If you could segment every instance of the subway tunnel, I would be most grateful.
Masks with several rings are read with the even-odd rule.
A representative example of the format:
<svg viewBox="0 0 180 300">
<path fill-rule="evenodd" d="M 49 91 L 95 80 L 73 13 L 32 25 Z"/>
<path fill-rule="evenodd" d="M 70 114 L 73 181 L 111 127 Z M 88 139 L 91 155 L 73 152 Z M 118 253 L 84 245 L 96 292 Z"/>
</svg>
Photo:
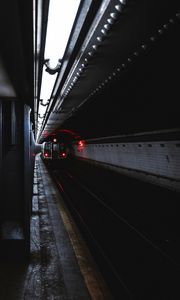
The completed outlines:
<svg viewBox="0 0 180 300">
<path fill-rule="evenodd" d="M 180 123 L 179 119 L 180 19 L 180 1 L 160 0 L 155 2 L 148 0 L 83 0 L 79 1 L 35 0 L 3 0 L 0 4 L 0 212 L 0 299 L 30 299 L 124 300 L 128 299 L 143 300 L 180 300 L 180 230 L 180 198 Z M 52 55 L 56 56 L 54 65 Z"/>
</svg>

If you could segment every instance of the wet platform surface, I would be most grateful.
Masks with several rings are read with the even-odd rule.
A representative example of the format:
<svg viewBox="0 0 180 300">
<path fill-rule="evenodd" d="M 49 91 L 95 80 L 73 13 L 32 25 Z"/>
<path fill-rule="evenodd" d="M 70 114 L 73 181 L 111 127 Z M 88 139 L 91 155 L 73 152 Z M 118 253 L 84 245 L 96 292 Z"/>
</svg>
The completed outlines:
<svg viewBox="0 0 180 300">
<path fill-rule="evenodd" d="M 108 289 L 96 265 L 91 256 L 89 251 L 80 234 L 55 185 L 50 177 L 46 168 L 39 155 L 37 155 L 35 163 L 33 197 L 33 203 L 31 225 L 31 248 L 30 261 L 26 263 L 21 262 L 5 261 L 0 263 L 0 299 L 19 299 L 25 299 L 29 300 L 42 299 L 63 299 L 61 300 L 72 299 L 82 300 L 97 299 L 112 299 Z"/>
</svg>

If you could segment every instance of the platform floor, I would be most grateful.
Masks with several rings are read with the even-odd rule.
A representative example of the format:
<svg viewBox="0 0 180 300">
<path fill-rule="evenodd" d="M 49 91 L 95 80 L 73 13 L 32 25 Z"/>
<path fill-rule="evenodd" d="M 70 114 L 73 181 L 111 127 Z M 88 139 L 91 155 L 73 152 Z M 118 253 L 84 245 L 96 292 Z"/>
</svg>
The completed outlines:
<svg viewBox="0 0 180 300">
<path fill-rule="evenodd" d="M 37 154 L 35 164 L 33 194 L 33 204 L 31 226 L 31 254 L 29 263 L 1 262 L 0 267 L 0 299 L 5 300 L 23 299 L 32 300 L 40 299 L 47 300 L 59 299 L 64 300 L 74 299 L 81 300 L 108 300 L 112 299 L 108 289 L 90 253 L 71 216 L 64 202 L 39 155 Z"/>
</svg>

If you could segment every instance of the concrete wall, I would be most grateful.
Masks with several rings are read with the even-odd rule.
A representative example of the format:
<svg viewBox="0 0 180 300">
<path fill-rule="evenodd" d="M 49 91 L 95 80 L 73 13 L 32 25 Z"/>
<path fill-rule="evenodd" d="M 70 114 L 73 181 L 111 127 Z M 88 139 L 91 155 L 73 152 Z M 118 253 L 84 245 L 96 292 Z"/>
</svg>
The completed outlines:
<svg viewBox="0 0 180 300">
<path fill-rule="evenodd" d="M 74 144 L 74 149 L 76 157 L 89 160 L 95 163 L 100 163 L 107 167 L 114 169 L 127 175 L 133 176 L 172 188 L 180 190 L 180 140 L 171 140 L 149 141 L 129 142 L 113 142 L 113 140 L 104 142 L 98 139 L 95 141 L 85 141 L 84 147 L 80 147 L 78 144 Z"/>
<path fill-rule="evenodd" d="M 31 207 L 33 183 L 33 175 L 35 152 L 35 143 L 30 120 L 30 107 L 17 101 L 2 101 L 2 113 L 0 105 L 0 139 L 3 141 L 0 144 L 0 174 L 2 174 L 0 182 L 1 183 L 0 204 L 0 254 L 5 255 L 8 253 L 11 257 L 15 252 L 19 258 L 28 255 L 30 248 L 30 229 Z"/>
</svg>

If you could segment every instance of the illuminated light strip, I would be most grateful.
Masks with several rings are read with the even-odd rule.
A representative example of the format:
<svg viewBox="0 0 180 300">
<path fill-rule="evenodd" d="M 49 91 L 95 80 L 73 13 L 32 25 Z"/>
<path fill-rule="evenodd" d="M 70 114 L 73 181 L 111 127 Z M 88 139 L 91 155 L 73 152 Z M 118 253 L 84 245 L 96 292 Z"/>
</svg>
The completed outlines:
<svg viewBox="0 0 180 300">
<path fill-rule="evenodd" d="M 54 65 L 54 68 L 57 64 L 59 58 L 60 59 L 63 57 L 64 53 L 69 37 L 73 24 L 77 10 L 79 6 L 80 0 L 75 0 L 77 1 L 71 0 L 62 1 L 58 0 L 50 0 L 47 31 L 46 43 L 45 52 L 45 58 L 50 58 L 50 64 Z"/>
<path fill-rule="evenodd" d="M 49 63 L 50 67 L 52 68 L 56 67 L 59 59 L 62 59 L 69 37 L 76 14 L 79 6 L 80 0 L 68 0 L 64 1 L 56 0 L 50 0 L 48 18 L 46 39 L 44 55 L 45 60 L 50 58 Z M 40 99 L 47 101 L 51 96 L 55 82 L 57 77 L 57 72 L 56 75 L 51 75 L 45 71 L 45 66 L 43 69 L 42 81 L 41 86 Z M 38 114 L 42 116 L 46 113 L 46 109 L 40 105 L 39 107 Z M 38 132 L 38 139 L 40 134 L 40 129 Z"/>
</svg>

